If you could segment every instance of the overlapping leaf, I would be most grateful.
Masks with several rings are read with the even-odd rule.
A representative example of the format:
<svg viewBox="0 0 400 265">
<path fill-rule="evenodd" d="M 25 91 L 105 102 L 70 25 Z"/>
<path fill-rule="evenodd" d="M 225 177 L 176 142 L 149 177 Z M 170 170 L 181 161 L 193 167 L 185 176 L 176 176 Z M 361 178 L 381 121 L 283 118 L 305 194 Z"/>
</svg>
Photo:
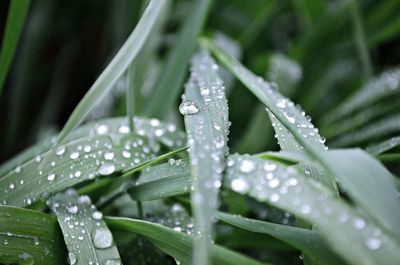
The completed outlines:
<svg viewBox="0 0 400 265">
<path fill-rule="evenodd" d="M 184 115 L 185 125 L 188 138 L 189 153 L 191 165 L 191 172 L 193 180 L 192 204 L 196 221 L 196 227 L 200 234 L 200 238 L 196 243 L 194 258 L 194 264 L 208 264 L 209 252 L 213 230 L 212 227 L 215 211 L 218 206 L 218 195 L 221 184 L 222 175 L 225 165 L 225 156 L 227 152 L 227 145 L 229 128 L 228 111 L 227 101 L 224 94 L 225 87 L 217 72 L 218 67 L 208 53 L 204 50 L 200 50 L 192 59 L 190 79 L 186 85 L 184 99 L 178 110 Z"/>
<path fill-rule="evenodd" d="M 69 252 L 68 254 L 69 264 L 120 264 L 120 257 L 113 240 L 113 236 L 102 219 L 102 213 L 98 211 L 91 203 L 91 199 L 85 195 L 79 196 L 74 190 L 70 189 L 63 193 L 59 193 L 52 197 L 47 203 L 53 212 L 57 217 L 59 224 L 63 233 L 65 242 Z"/>
</svg>

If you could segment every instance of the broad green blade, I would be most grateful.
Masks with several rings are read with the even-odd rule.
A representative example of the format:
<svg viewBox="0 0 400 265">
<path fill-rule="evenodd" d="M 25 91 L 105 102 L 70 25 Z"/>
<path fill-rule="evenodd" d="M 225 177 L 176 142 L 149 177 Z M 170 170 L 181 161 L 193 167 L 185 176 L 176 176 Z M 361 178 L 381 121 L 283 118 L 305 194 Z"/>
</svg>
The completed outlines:
<svg viewBox="0 0 400 265">
<path fill-rule="evenodd" d="M 105 220 L 110 229 L 136 233 L 144 236 L 163 251 L 183 264 L 190 264 L 192 259 L 192 254 L 194 241 L 194 237 L 188 235 L 160 225 L 140 220 L 134 219 L 114 217 L 106 217 Z M 211 256 L 213 264 L 240 265 L 244 264 L 249 265 L 263 264 L 238 253 L 216 245 L 212 245 L 211 250 Z"/>
<path fill-rule="evenodd" d="M 160 199 L 177 195 L 189 193 L 192 183 L 190 174 L 188 161 L 185 161 L 170 159 L 169 162 L 144 169 L 141 173 L 139 177 L 135 182 L 132 188 L 129 189 L 129 193 L 133 199 L 142 201 Z"/>
<path fill-rule="evenodd" d="M 349 150 L 335 150 L 324 153 L 325 157 L 336 164 L 336 175 L 339 176 L 338 181 L 344 189 L 349 197 L 353 199 L 364 212 L 379 222 L 388 232 L 397 237 L 398 242 L 400 242 L 400 229 L 397 228 L 400 221 L 400 201 L 396 187 L 392 174 L 378 161 L 368 154 L 360 149 L 351 149 Z"/>
<path fill-rule="evenodd" d="M 219 212 L 217 216 L 219 220 L 240 228 L 254 232 L 266 234 L 270 235 L 292 246 L 310 256 L 316 258 L 324 264 L 329 264 L 334 265 L 339 264 L 343 264 L 344 262 L 326 246 L 325 242 L 321 239 L 317 232 L 305 229 L 266 222 L 242 217 L 237 215 L 233 215 Z"/>
<path fill-rule="evenodd" d="M 63 233 L 65 242 L 69 251 L 68 256 L 70 264 L 119 264 L 120 258 L 118 251 L 114 243 L 112 235 L 102 218 L 102 213 L 98 211 L 91 203 L 91 198 L 85 195 L 79 196 L 74 190 L 70 189 L 63 193 L 59 193 L 52 197 L 47 202 L 53 213 L 57 216 L 58 222 Z"/>
<path fill-rule="evenodd" d="M 118 118 L 101 121 L 97 123 L 86 125 L 76 131 L 67 138 L 67 143 L 59 147 L 55 152 L 47 150 L 7 172 L 0 180 L 0 188 L 5 191 L 0 194 L 0 203 L 17 206 L 26 206 L 40 199 L 46 198 L 51 194 L 85 181 L 91 180 L 99 176 L 107 176 L 116 172 L 133 170 L 152 160 L 160 149 L 160 142 L 171 148 L 179 144 L 183 144 L 183 134 L 177 131 L 174 125 L 165 125 L 156 120 L 135 119 L 135 133 L 130 133 L 126 118 Z M 47 158 L 49 162 L 39 169 L 40 161 Z"/>
<path fill-rule="evenodd" d="M 191 7 L 191 12 L 189 12 L 175 44 L 173 48 L 169 53 L 162 71 L 155 84 L 154 92 L 148 104 L 145 114 L 149 117 L 164 118 L 166 115 L 172 108 L 177 99 L 186 74 L 187 65 L 191 56 L 195 49 L 196 45 L 197 37 L 201 31 L 207 16 L 209 8 L 211 4 L 212 0 L 201 0 L 195 2 Z"/>
<path fill-rule="evenodd" d="M 319 159 L 321 153 L 325 152 L 326 148 L 323 143 L 326 140 L 318 134 L 318 129 L 314 128 L 313 124 L 309 121 L 305 115 L 305 113 L 298 109 L 293 102 L 283 96 L 277 91 L 274 88 L 274 84 L 271 84 L 263 80 L 262 78 L 255 75 L 233 58 L 207 40 L 203 39 L 202 43 L 209 48 L 224 65 L 233 72 L 235 76 L 245 84 L 250 91 L 261 101 L 266 105 L 268 109 L 275 117 L 293 136 L 298 144 L 304 148 L 314 159 Z M 336 183 L 334 177 L 329 174 L 323 174 L 319 180 L 323 183 L 328 183 L 328 186 L 337 191 Z M 334 166 L 324 159 L 321 163 L 329 169 Z"/>
<path fill-rule="evenodd" d="M 0 264 L 19 264 L 23 265 L 34 264 L 66 264 L 66 251 L 56 219 L 54 217 L 44 213 L 20 208 L 4 206 L 0 206 Z"/>
<path fill-rule="evenodd" d="M 228 166 L 223 185 L 241 194 L 245 194 L 294 214 L 315 225 L 318 232 L 331 248 L 350 264 L 393 264 L 400 258 L 399 243 L 393 239 L 392 235 L 380 229 L 373 221 L 339 198 L 335 197 L 334 193 L 318 183 L 306 177 L 293 167 L 284 167 L 280 164 L 249 156 L 231 155 L 228 159 Z"/>
<path fill-rule="evenodd" d="M 389 139 L 376 144 L 370 146 L 366 148 L 366 151 L 371 154 L 374 155 L 378 155 L 383 153 L 387 151 L 400 145 L 400 136 L 396 136 Z"/>
<path fill-rule="evenodd" d="M 2 42 L 0 52 L 0 96 L 8 72 L 11 64 L 13 60 L 18 43 L 21 32 L 22 32 L 26 16 L 29 8 L 30 0 L 11 0 L 10 3 L 5 30 L 2 38 Z"/>
<path fill-rule="evenodd" d="M 135 58 L 142 48 L 157 19 L 167 0 L 152 0 L 148 5 L 142 17 L 133 31 L 125 43 L 110 63 L 95 82 L 75 109 L 60 133 L 57 140 L 57 144 L 63 143 L 67 135 L 76 127 L 80 124 L 94 106 L 101 101 L 114 84 Z"/>
<path fill-rule="evenodd" d="M 344 146 L 353 146 L 361 143 L 366 141 L 375 139 L 379 137 L 386 136 L 391 134 L 400 132 L 400 114 L 395 114 L 395 115 L 383 119 L 358 129 L 357 131 L 350 133 L 336 139 L 331 142 L 333 146 L 341 147 Z"/>
<path fill-rule="evenodd" d="M 224 92 L 225 88 L 218 74 L 218 67 L 210 56 L 207 51 L 201 50 L 192 57 L 191 70 L 191 75 L 189 80 L 186 85 L 185 92 L 179 111 L 183 114 L 188 138 L 191 173 L 193 179 L 192 206 L 196 222 L 196 228 L 200 234 L 200 239 L 196 241 L 193 264 L 198 265 L 208 264 L 209 260 L 209 252 L 213 235 L 213 221 L 218 202 L 219 189 L 221 185 L 222 175 L 225 165 L 225 154 L 229 151 L 227 146 L 229 129 L 228 110 L 227 100 Z"/>
<path fill-rule="evenodd" d="M 394 68 L 386 71 L 369 81 L 351 96 L 346 100 L 335 108 L 330 114 L 326 115 L 327 119 L 332 122 L 340 118 L 350 114 L 355 111 L 368 106 L 371 104 L 389 96 L 397 94 L 400 82 L 400 69 Z"/>
</svg>

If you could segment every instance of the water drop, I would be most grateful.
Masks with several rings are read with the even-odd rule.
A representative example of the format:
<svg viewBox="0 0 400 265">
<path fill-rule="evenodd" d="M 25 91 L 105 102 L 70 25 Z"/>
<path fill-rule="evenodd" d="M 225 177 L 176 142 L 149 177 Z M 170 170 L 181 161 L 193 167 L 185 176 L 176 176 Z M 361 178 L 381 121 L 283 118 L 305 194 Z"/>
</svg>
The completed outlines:
<svg viewBox="0 0 400 265">
<path fill-rule="evenodd" d="M 125 158 L 130 158 L 131 157 L 131 153 L 128 151 L 124 150 L 122 153 L 122 156 Z"/>
<path fill-rule="evenodd" d="M 98 211 L 94 211 L 91 216 L 92 216 L 93 219 L 97 220 L 101 220 L 103 215 L 102 213 Z"/>
<path fill-rule="evenodd" d="M 249 187 L 248 183 L 242 179 L 234 179 L 231 183 L 231 187 L 233 191 L 235 191 L 239 193 L 244 193 L 248 191 Z"/>
<path fill-rule="evenodd" d="M 125 125 L 123 125 L 118 128 L 118 132 L 122 134 L 128 134 L 130 131 L 129 127 Z"/>
<path fill-rule="evenodd" d="M 99 174 L 104 176 L 106 175 L 110 175 L 110 174 L 114 173 L 115 170 L 115 166 L 113 164 L 109 163 L 103 163 L 100 167 L 98 171 Z"/>
<path fill-rule="evenodd" d="M 103 135 L 107 133 L 109 129 L 107 125 L 101 124 L 99 125 L 98 125 L 96 129 L 96 133 L 100 135 Z"/>
<path fill-rule="evenodd" d="M 70 214 L 77 214 L 79 210 L 79 207 L 76 205 L 71 205 L 73 206 L 69 206 L 68 205 L 67 210 Z"/>
<path fill-rule="evenodd" d="M 366 224 L 365 220 L 361 218 L 356 218 L 355 220 L 354 218 L 353 224 L 356 229 L 361 230 L 365 228 Z"/>
<path fill-rule="evenodd" d="M 278 187 L 280 183 L 279 179 L 275 178 L 273 179 L 268 182 L 268 186 L 271 188 L 276 188 Z"/>
<path fill-rule="evenodd" d="M 96 228 L 93 233 L 92 236 L 94 246 L 99 249 L 102 249 L 111 247 L 113 242 L 111 233 L 108 229 L 102 228 Z"/>
<path fill-rule="evenodd" d="M 79 152 L 75 151 L 69 154 L 71 155 L 69 156 L 71 160 L 72 158 L 73 160 L 78 158 L 79 156 Z"/>
<path fill-rule="evenodd" d="M 56 151 L 56 155 L 60 156 L 64 154 L 65 152 L 65 146 L 63 146 L 59 147 Z"/>
<path fill-rule="evenodd" d="M 186 100 L 182 102 L 179 107 L 179 112 L 183 115 L 190 115 L 197 114 L 199 111 L 198 107 L 196 103 L 190 100 Z"/>
<path fill-rule="evenodd" d="M 56 175 L 53 173 L 52 173 L 47 176 L 47 180 L 52 181 L 55 179 Z"/>
<path fill-rule="evenodd" d="M 108 152 L 104 154 L 104 158 L 107 160 L 112 160 L 114 157 L 114 153 L 112 152 Z"/>
<path fill-rule="evenodd" d="M 255 168 L 255 164 L 251 161 L 247 160 L 243 160 L 241 163 L 240 167 L 240 171 L 244 173 L 248 173 L 252 172 Z"/>
<path fill-rule="evenodd" d="M 275 164 L 265 163 L 263 168 L 264 168 L 265 171 L 272 172 L 276 170 L 277 168 L 277 166 Z"/>
<path fill-rule="evenodd" d="M 378 250 L 382 245 L 382 243 L 380 239 L 379 238 L 375 238 L 371 237 L 372 238 L 368 238 L 365 244 L 366 244 L 367 247 L 372 250 Z"/>
</svg>

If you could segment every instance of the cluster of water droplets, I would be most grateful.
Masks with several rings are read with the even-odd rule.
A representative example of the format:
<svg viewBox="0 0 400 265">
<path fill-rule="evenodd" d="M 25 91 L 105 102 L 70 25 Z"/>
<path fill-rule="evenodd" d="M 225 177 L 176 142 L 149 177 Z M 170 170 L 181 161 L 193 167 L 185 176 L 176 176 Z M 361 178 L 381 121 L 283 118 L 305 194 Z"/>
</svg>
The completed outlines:
<svg viewBox="0 0 400 265">
<path fill-rule="evenodd" d="M 247 155 L 231 155 L 228 159 L 225 180 L 226 185 L 236 192 L 249 195 L 262 202 L 267 202 L 280 208 L 289 211 L 306 219 L 313 220 L 317 225 L 330 220 L 322 225 L 328 227 L 332 225 L 331 219 L 343 230 L 351 230 L 352 234 L 356 234 L 367 248 L 373 250 L 377 250 L 381 248 L 386 240 L 386 238 L 374 224 L 370 224 L 362 217 L 356 215 L 351 211 L 345 205 L 334 200 L 332 195 L 317 182 L 308 179 L 303 176 L 293 167 L 285 167 L 275 162 L 265 160 Z"/>
<path fill-rule="evenodd" d="M 155 157 L 160 148 L 160 143 L 172 148 L 182 147 L 185 137 L 183 133 L 178 131 L 173 124 L 164 124 L 156 119 L 144 120 L 146 119 L 135 118 L 135 134 L 131 134 L 126 119 L 112 119 L 99 123 L 84 126 L 72 134 L 70 142 L 60 146 L 53 150 L 37 155 L 30 160 L 17 166 L 0 179 L 0 186 L 5 188 L 0 194 L 0 204 L 7 204 L 19 206 L 28 205 L 43 197 L 44 198 L 50 194 L 89 179 L 93 179 L 98 176 L 106 176 L 127 168 L 131 168 L 143 162 Z M 41 165 L 45 157 L 48 163 Z"/>
<path fill-rule="evenodd" d="M 52 197 L 47 203 L 51 210 L 57 217 L 62 230 L 67 247 L 69 251 L 68 258 L 71 265 L 84 262 L 88 262 L 88 264 L 99 265 L 98 257 L 100 256 L 98 252 L 107 250 L 107 259 L 102 264 L 116 265 L 121 264 L 117 250 L 108 252 L 107 249 L 114 247 L 113 237 L 102 219 L 103 217 L 102 213 L 95 208 L 91 203 L 91 199 L 86 195 L 78 196 L 75 190 L 70 189 L 63 193 L 59 193 Z M 95 253 L 87 254 L 86 250 L 81 248 L 86 245 L 93 245 L 96 249 Z M 82 258 L 85 261 L 78 261 Z"/>
</svg>

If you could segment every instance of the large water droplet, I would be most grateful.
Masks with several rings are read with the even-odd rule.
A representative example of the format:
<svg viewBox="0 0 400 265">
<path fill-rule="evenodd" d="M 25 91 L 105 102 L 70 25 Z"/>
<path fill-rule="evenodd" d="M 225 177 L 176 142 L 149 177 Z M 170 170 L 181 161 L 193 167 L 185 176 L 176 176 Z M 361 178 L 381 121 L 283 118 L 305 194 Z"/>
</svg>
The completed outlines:
<svg viewBox="0 0 400 265">
<path fill-rule="evenodd" d="M 56 175 L 53 173 L 52 173 L 47 176 L 47 180 L 52 181 L 55 179 Z"/>
<path fill-rule="evenodd" d="M 355 220 L 354 218 L 353 224 L 356 229 L 361 230 L 365 228 L 366 224 L 365 220 L 364 220 L 361 218 L 356 218 Z"/>
<path fill-rule="evenodd" d="M 198 107 L 196 103 L 190 100 L 186 100 L 182 102 L 179 107 L 179 112 L 183 115 L 190 115 L 197 114 L 199 111 Z"/>
<path fill-rule="evenodd" d="M 103 215 L 102 213 L 98 211 L 94 211 L 92 214 L 92 218 L 96 220 L 101 220 Z"/>
<path fill-rule="evenodd" d="M 105 176 L 105 175 L 109 175 L 113 173 L 114 173 L 115 169 L 115 165 L 114 165 L 110 163 L 103 163 L 100 167 L 98 171 L 99 174 Z"/>
<path fill-rule="evenodd" d="M 249 187 L 248 183 L 242 179 L 235 179 L 231 182 L 231 186 L 232 190 L 233 190 L 239 193 L 244 193 L 248 191 Z"/>
<path fill-rule="evenodd" d="M 111 247 L 113 243 L 112 235 L 110 231 L 108 229 L 102 228 L 96 228 L 93 233 L 92 236 L 94 246 L 99 249 L 102 249 Z"/>
<path fill-rule="evenodd" d="M 99 125 L 98 125 L 96 129 L 96 133 L 100 135 L 103 135 L 107 133 L 109 129 L 107 125 L 101 124 Z"/>
<path fill-rule="evenodd" d="M 367 247 L 372 250 L 377 250 L 382 246 L 382 242 L 379 238 L 375 238 L 371 237 L 372 238 L 368 238 L 365 244 L 366 244 Z"/>
<path fill-rule="evenodd" d="M 76 205 L 71 205 L 73 206 L 68 206 L 67 209 L 68 212 L 72 214 L 77 214 L 79 210 L 79 207 Z"/>
<path fill-rule="evenodd" d="M 255 168 L 255 164 L 251 161 L 247 160 L 243 160 L 241 163 L 240 167 L 240 171 L 244 173 L 248 173 L 252 172 Z"/>
</svg>

